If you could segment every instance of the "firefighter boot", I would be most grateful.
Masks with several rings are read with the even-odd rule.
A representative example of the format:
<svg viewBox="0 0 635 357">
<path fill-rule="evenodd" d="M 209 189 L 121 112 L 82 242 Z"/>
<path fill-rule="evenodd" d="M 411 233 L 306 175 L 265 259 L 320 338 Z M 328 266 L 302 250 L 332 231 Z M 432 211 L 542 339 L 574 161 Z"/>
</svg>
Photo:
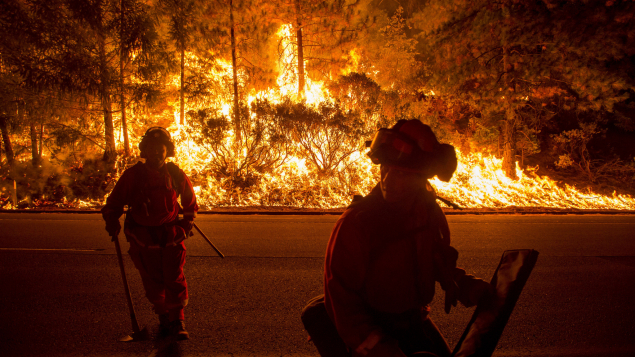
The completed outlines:
<svg viewBox="0 0 635 357">
<path fill-rule="evenodd" d="M 189 335 L 186 329 L 185 328 L 185 324 L 183 320 L 176 320 L 171 322 L 171 333 L 176 339 L 177 340 L 187 340 L 189 339 Z"/>
</svg>

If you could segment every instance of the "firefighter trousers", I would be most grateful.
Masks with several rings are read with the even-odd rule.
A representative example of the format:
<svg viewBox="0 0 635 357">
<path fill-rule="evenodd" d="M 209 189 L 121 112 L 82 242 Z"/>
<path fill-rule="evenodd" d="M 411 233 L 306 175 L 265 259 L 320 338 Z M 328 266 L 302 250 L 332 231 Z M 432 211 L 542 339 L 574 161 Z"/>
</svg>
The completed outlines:
<svg viewBox="0 0 635 357">
<path fill-rule="evenodd" d="M 179 320 L 184 320 L 184 308 L 188 302 L 188 293 L 186 280 L 183 271 L 183 267 L 185 263 L 186 249 L 182 242 L 172 246 L 147 248 L 139 246 L 136 242 L 130 240 L 130 247 L 129 254 L 141 277 L 145 291 L 146 296 L 153 306 L 154 312 L 158 314 L 169 314 L 170 321 Z"/>
</svg>

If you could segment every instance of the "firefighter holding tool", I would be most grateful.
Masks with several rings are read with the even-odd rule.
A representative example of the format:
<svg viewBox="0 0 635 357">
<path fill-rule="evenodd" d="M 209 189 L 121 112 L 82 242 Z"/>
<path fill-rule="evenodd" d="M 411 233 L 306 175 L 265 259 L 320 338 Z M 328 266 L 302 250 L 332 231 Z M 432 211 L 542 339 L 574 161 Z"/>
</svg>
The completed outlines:
<svg viewBox="0 0 635 357">
<path fill-rule="evenodd" d="M 467 306 L 472 306 L 493 293 L 490 284 L 472 276 L 456 266 L 458 253 L 450 244 L 450 232 L 446 217 L 436 201 L 436 195 L 428 180 L 436 176 L 448 182 L 456 169 L 457 161 L 454 146 L 439 143 L 431 128 L 418 120 L 400 120 L 391 129 L 383 128 L 376 133 L 368 154 L 374 164 L 380 164 L 380 181 L 366 197 L 357 196 L 336 223 L 327 246 L 324 273 L 324 295 L 313 299 L 303 311 L 302 320 L 313 342 L 322 356 L 402 357 L 407 356 L 450 356 L 450 350 L 445 340 L 429 317 L 430 305 L 435 293 L 435 283 L 439 282 L 445 293 L 445 309 L 447 313 L 458 301 Z"/>
<path fill-rule="evenodd" d="M 164 336 L 173 336 L 178 340 L 185 340 L 189 338 L 184 321 L 184 308 L 188 302 L 188 294 L 187 285 L 183 270 L 186 254 L 184 241 L 191 232 L 198 208 L 194 191 L 190 180 L 178 166 L 164 160 L 175 155 L 175 146 L 168 131 L 160 127 L 152 127 L 146 131 L 139 145 L 141 156 L 145 160 L 124 171 L 108 198 L 102 212 L 108 233 L 114 238 L 119 234 L 121 227 L 119 220 L 124 211 L 124 206 L 128 206 L 124 226 L 124 233 L 130 245 L 129 254 L 141 277 L 146 295 L 159 319 L 160 327 L 159 333 Z M 179 212 L 182 206 L 183 217 L 179 220 Z"/>
</svg>

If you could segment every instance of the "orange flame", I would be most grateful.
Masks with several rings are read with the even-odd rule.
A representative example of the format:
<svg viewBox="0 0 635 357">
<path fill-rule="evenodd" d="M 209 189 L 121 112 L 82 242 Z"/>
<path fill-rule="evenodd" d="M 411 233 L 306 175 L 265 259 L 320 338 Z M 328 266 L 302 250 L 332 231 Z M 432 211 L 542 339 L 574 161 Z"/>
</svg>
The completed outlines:
<svg viewBox="0 0 635 357">
<path fill-rule="evenodd" d="M 347 206 L 354 194 L 367 194 L 379 180 L 379 168 L 372 164 L 363 151 L 357 150 L 342 163 L 332 177 L 321 177 L 309 168 L 305 158 L 292 157 L 272 172 L 263 174 L 255 185 L 248 187 L 227 189 L 226 180 L 202 175 L 214 154 L 191 139 L 180 124 L 179 110 L 174 110 L 174 123 L 167 128 L 178 143 L 176 161 L 194 181 L 198 202 L 202 209 L 229 206 L 290 206 L 310 208 L 341 208 Z M 486 207 L 501 208 L 513 206 L 522 207 L 635 210 L 635 198 L 625 195 L 608 196 L 582 192 L 566 184 L 563 189 L 554 181 L 517 168 L 517 181 L 506 177 L 502 169 L 502 160 L 492 156 L 486 156 L 480 153 L 464 154 L 457 152 L 459 164 L 451 183 L 442 182 L 435 178 L 431 182 L 440 196 L 467 208 L 481 208 Z M 292 96 L 297 90 L 294 79 L 297 75 L 297 66 L 293 65 L 294 54 L 288 49 L 279 65 L 278 89 L 251 93 L 247 95 L 247 104 L 259 98 L 267 98 L 270 102 L 278 103 L 286 96 Z M 323 84 L 306 78 L 306 91 L 303 99 L 309 106 L 332 100 Z M 283 25 L 277 34 L 287 50 L 293 34 L 291 25 Z M 221 72 L 208 73 L 210 77 L 228 77 L 231 72 L 231 63 L 216 60 Z M 76 201 L 67 203 L 74 207 L 93 207 L 101 202 Z M 230 116 L 232 104 L 221 101 L 220 108 L 223 114 Z M 193 54 L 187 54 L 188 66 L 195 66 L 196 61 Z M 227 139 L 226 146 L 231 147 L 235 137 L 231 132 Z M 180 83 L 176 75 L 170 84 L 177 89 Z M 353 50 L 351 57 L 356 63 L 358 56 Z M 186 111 L 196 109 L 186 103 Z M 131 137 L 131 146 L 136 147 L 135 139 Z M 4 208 L 12 208 L 11 203 L 7 203 Z M 176 99 L 171 105 L 178 108 Z M 355 69 L 347 68 L 343 71 L 351 71 Z"/>
<path fill-rule="evenodd" d="M 537 207 L 591 209 L 610 209 L 635 210 L 635 199 L 627 195 L 619 195 L 607 196 L 590 193 L 584 193 L 571 186 L 565 184 L 563 189 L 554 181 L 546 177 L 531 175 L 516 167 L 517 180 L 509 179 L 502 170 L 502 160 L 492 156 L 485 157 L 480 153 L 468 155 L 463 155 L 458 151 L 459 164 L 454 177 L 449 184 L 435 178 L 432 182 L 440 196 L 447 198 L 464 207 L 477 208 L 490 207 L 501 208 L 514 206 L 521 207 Z"/>
<path fill-rule="evenodd" d="M 379 180 L 378 167 L 372 165 L 364 152 L 357 150 L 339 168 L 337 177 L 319 177 L 307 167 L 306 160 L 299 157 L 293 157 L 273 172 L 264 174 L 255 186 L 230 192 L 224 189 L 224 181 L 206 176 L 195 188 L 200 205 L 204 208 L 224 206 L 291 206 L 313 208 L 341 208 L 349 204 L 353 194 L 367 194 Z M 524 207 L 571 208 L 586 209 L 612 209 L 635 210 L 635 199 L 626 195 L 607 196 L 582 192 L 566 184 L 562 189 L 553 180 L 524 171 L 517 167 L 517 180 L 510 179 L 502 172 L 502 159 L 477 153 L 467 155 L 457 152 L 459 163 L 456 174 L 449 184 L 435 178 L 430 182 L 441 196 L 467 208 L 477 208 L 488 207 L 501 208 L 513 206 Z M 279 66 L 278 89 L 248 94 L 248 104 L 257 98 L 265 98 L 275 103 L 297 91 L 293 78 L 297 75 L 297 66 L 293 65 L 294 55 L 288 45 L 293 33 L 291 25 L 283 25 L 278 32 L 286 52 Z M 185 171 L 192 175 L 203 171 L 212 154 L 189 139 L 179 125 L 178 113 L 175 113 L 175 123 L 168 128 L 178 142 L 182 143 L 176 159 Z M 305 100 L 307 104 L 316 105 L 323 101 L 331 101 L 330 95 L 321 82 L 314 82 L 307 78 Z M 220 66 L 229 73 L 232 67 L 230 63 L 219 61 Z M 223 113 L 229 116 L 231 105 L 225 102 L 222 106 Z M 352 51 L 351 56 L 355 60 L 357 55 Z M 209 75 L 218 76 L 222 73 L 214 73 Z M 227 139 L 233 141 L 233 136 Z"/>
</svg>

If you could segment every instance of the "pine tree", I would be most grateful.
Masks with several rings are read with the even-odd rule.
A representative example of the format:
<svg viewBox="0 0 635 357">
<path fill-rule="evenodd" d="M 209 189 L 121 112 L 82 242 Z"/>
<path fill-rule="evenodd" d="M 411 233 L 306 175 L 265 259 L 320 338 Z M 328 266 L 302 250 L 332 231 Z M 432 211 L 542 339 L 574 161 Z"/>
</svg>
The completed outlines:
<svg viewBox="0 0 635 357">
<path fill-rule="evenodd" d="M 271 14 L 280 25 L 291 25 L 293 31 L 282 41 L 294 47 L 292 51 L 294 58 L 290 64 L 296 68 L 286 72 L 295 73 L 291 79 L 297 82 L 297 88 L 298 98 L 304 98 L 305 84 L 308 77 L 316 81 L 331 80 L 336 79 L 350 62 L 351 58 L 351 52 L 356 46 L 356 41 L 365 33 L 364 31 L 371 21 L 363 9 L 367 1 L 323 0 L 285 0 L 280 2 L 279 12 Z M 286 55 L 287 49 L 281 48 L 280 56 Z"/>
<path fill-rule="evenodd" d="M 24 79 L 24 85 L 36 92 L 53 91 L 86 95 L 86 109 L 93 105 L 89 97 L 94 98 L 101 110 L 103 117 L 104 152 L 103 159 L 112 167 L 117 155 L 115 143 L 113 116 L 113 97 L 119 91 L 123 94 L 125 90 L 122 85 L 122 79 L 130 54 L 136 54 L 136 66 L 142 66 L 142 62 L 147 61 L 153 35 L 152 23 L 147 15 L 148 8 L 140 2 L 125 0 L 126 16 L 121 20 L 121 0 L 64 0 L 26 2 L 13 1 L 16 21 L 7 25 L 6 29 L 12 33 L 20 33 L 23 41 L 10 48 L 11 62 Z M 123 110 L 126 106 L 122 98 L 121 105 Z"/>
<path fill-rule="evenodd" d="M 418 51 L 426 68 L 427 86 L 443 97 L 456 98 L 469 104 L 481 112 L 486 126 L 499 126 L 505 169 L 510 178 L 514 176 L 516 131 L 522 124 L 524 110 L 560 105 L 566 109 L 580 111 L 601 109 L 611 111 L 614 104 L 626 98 L 627 88 L 632 88 L 633 78 L 629 78 L 625 69 L 633 69 L 633 33 L 635 6 L 631 1 L 562 1 L 558 2 L 506 1 L 499 2 L 456 0 L 450 1 L 432 0 L 414 14 L 411 23 L 419 33 Z"/>
<path fill-rule="evenodd" d="M 242 141 L 241 134 L 244 130 L 242 120 L 245 116 L 241 112 L 242 102 L 250 91 L 269 88 L 273 85 L 275 77 L 275 63 L 271 55 L 271 39 L 274 35 L 276 28 L 269 17 L 276 7 L 274 3 L 263 0 L 216 0 L 205 5 L 200 9 L 202 13 L 200 27 L 201 38 L 198 46 L 197 55 L 204 62 L 209 62 L 218 59 L 231 63 L 232 76 L 229 80 L 231 84 L 231 100 L 233 104 L 233 111 L 232 118 L 237 142 Z"/>
<path fill-rule="evenodd" d="M 192 0 L 160 0 L 159 6 L 164 14 L 169 18 L 169 23 L 168 30 L 170 39 L 174 42 L 176 51 L 179 53 L 180 61 L 180 88 L 179 92 L 180 110 L 180 124 L 184 125 L 185 113 L 185 54 L 186 50 L 190 50 L 191 43 L 193 38 L 197 20 L 197 7 L 200 7 L 201 5 Z"/>
<path fill-rule="evenodd" d="M 16 118 L 17 106 L 16 99 L 20 97 L 20 81 L 18 77 L 10 73 L 10 69 L 2 58 L 2 51 L 0 51 L 0 132 L 5 156 L 9 166 L 13 166 L 15 157 L 9 129 L 12 123 Z"/>
</svg>

